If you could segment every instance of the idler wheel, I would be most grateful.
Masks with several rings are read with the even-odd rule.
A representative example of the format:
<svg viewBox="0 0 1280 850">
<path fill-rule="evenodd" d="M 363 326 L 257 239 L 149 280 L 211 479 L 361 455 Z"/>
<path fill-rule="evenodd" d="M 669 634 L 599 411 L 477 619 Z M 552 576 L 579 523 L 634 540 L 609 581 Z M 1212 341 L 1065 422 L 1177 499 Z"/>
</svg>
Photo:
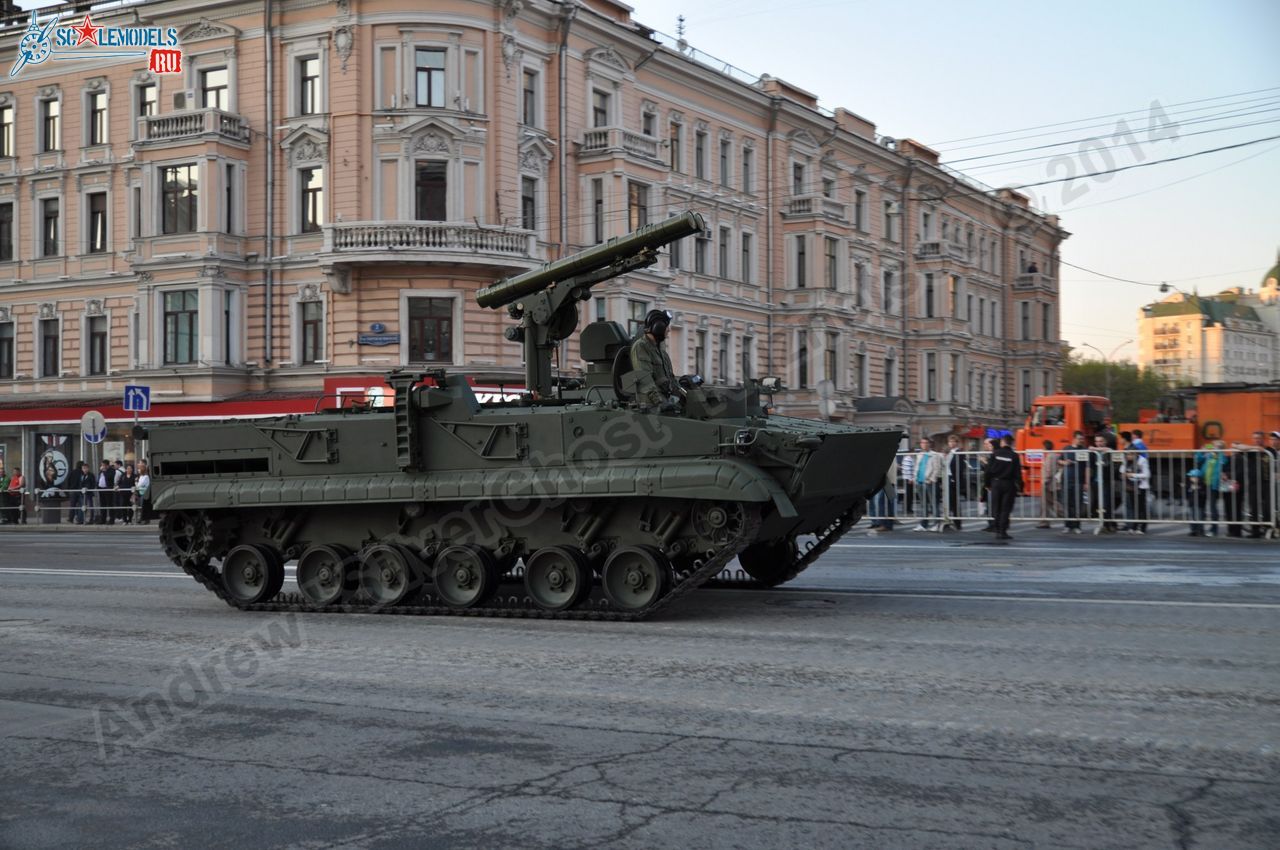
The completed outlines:
<svg viewBox="0 0 1280 850">
<path fill-rule="evenodd" d="M 602 586 L 607 599 L 617 608 L 630 611 L 643 609 L 653 604 L 667 592 L 672 580 L 672 569 L 669 560 L 658 550 L 644 546 L 629 546 L 616 549 L 607 559 L 602 570 Z"/>
<path fill-rule="evenodd" d="M 415 589 L 419 587 L 418 580 L 404 551 L 398 546 L 378 543 L 366 548 L 360 557 L 359 576 L 359 587 L 377 605 L 389 606 L 401 603 Z"/>
<path fill-rule="evenodd" d="M 788 581 L 795 576 L 795 563 L 799 556 L 798 547 L 793 539 L 783 538 L 777 540 L 754 543 L 740 552 L 738 558 L 742 567 L 754 580 L 767 587 L 772 587 Z"/>
<path fill-rule="evenodd" d="M 267 547 L 255 545 L 240 545 L 231 549 L 223 559 L 222 568 L 222 577 L 224 588 L 233 601 L 239 604 L 255 604 L 267 601 L 278 593 L 283 584 L 284 572 L 282 564 Z"/>
<path fill-rule="evenodd" d="M 479 605 L 488 599 L 498 587 L 498 575 L 491 555 L 480 547 L 465 545 L 451 545 L 438 554 L 432 569 L 432 577 L 436 592 L 445 604 L 455 609 L 466 609 Z"/>
<path fill-rule="evenodd" d="M 571 547 L 561 546 L 553 546 L 540 549 L 527 559 L 524 577 L 526 591 L 538 607 L 548 611 L 562 611 L 574 607 L 589 595 L 593 577 L 589 562 L 582 552 Z"/>
<path fill-rule="evenodd" d="M 350 554 L 345 548 L 334 545 L 317 544 L 306 549 L 298 559 L 296 578 L 299 590 L 309 605 L 317 608 L 340 603 L 356 586 L 357 578 Z"/>
</svg>

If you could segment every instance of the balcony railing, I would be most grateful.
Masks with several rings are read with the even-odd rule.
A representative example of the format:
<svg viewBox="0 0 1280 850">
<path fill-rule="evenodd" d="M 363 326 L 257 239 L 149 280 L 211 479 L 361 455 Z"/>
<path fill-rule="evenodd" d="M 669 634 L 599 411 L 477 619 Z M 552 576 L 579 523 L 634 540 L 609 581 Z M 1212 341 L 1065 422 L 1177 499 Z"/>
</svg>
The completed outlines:
<svg viewBox="0 0 1280 850">
<path fill-rule="evenodd" d="M 246 120 L 241 116 L 216 109 L 202 109 L 139 117 L 138 141 L 172 141 L 190 139 L 208 135 L 239 142 L 249 142 L 249 130 Z"/>
<path fill-rule="evenodd" d="M 1052 288 L 1052 278 L 1048 275 L 1035 272 L 1017 275 L 1014 280 L 1014 290 L 1032 290 L 1038 288 L 1048 290 Z"/>
<path fill-rule="evenodd" d="M 647 136 L 619 127 L 600 127 L 584 131 L 579 152 L 580 156 L 607 154 L 619 151 L 632 155 L 655 161 L 661 161 L 659 153 L 659 141 L 655 138 Z"/>
<path fill-rule="evenodd" d="M 1161 325 L 1155 328 L 1153 333 L 1156 335 L 1175 335 L 1179 333 L 1180 329 L 1178 326 Z"/>
<path fill-rule="evenodd" d="M 535 234 L 529 231 L 508 229 L 463 222 L 381 221 L 377 222 L 345 222 L 324 226 L 324 251 L 330 253 L 387 252 L 393 254 L 383 259 L 392 260 L 395 252 L 402 251 L 480 254 L 534 261 L 537 253 Z"/>
<path fill-rule="evenodd" d="M 787 200 L 786 215 L 794 217 L 809 216 L 820 216 L 841 221 L 847 221 L 847 205 L 821 194 L 804 194 L 793 196 Z"/>
<path fill-rule="evenodd" d="M 936 259 L 952 259 L 960 261 L 967 261 L 968 253 L 963 245 L 948 241 L 930 240 L 917 243 L 916 258 L 921 260 Z"/>
</svg>

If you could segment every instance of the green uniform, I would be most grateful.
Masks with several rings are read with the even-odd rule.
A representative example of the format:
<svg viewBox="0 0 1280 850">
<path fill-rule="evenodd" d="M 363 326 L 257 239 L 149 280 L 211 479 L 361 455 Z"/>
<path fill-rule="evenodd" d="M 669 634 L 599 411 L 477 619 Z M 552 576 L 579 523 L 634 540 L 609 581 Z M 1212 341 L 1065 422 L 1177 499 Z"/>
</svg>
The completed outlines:
<svg viewBox="0 0 1280 850">
<path fill-rule="evenodd" d="M 632 343 L 630 351 L 633 369 L 644 373 L 638 386 L 637 401 L 651 405 L 661 405 L 675 392 L 676 382 L 671 361 L 665 350 L 658 344 L 651 341 L 646 335 L 642 335 Z"/>
</svg>

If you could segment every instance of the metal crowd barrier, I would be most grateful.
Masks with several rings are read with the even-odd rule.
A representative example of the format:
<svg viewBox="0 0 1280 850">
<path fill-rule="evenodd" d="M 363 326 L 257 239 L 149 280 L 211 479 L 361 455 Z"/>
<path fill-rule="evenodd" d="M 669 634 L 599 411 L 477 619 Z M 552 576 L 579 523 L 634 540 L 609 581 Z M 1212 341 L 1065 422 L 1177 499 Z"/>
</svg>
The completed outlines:
<svg viewBox="0 0 1280 850">
<path fill-rule="evenodd" d="M 1024 468 L 1024 487 L 1015 501 L 1012 519 L 1072 533 L 1146 533 L 1154 526 L 1185 525 L 1192 536 L 1280 537 L 1280 467 L 1275 456 L 1259 448 L 1214 448 L 1194 452 L 1079 449 L 1018 452 Z M 922 530 L 938 531 L 983 529 L 990 521 L 990 503 L 982 483 L 989 452 L 936 452 L 920 473 L 921 451 L 898 454 L 894 492 L 883 491 L 872 498 L 867 516 L 874 526 L 909 523 Z"/>
<path fill-rule="evenodd" d="M 0 523 L 9 526 L 32 524 L 93 524 L 122 523 L 145 524 L 152 518 L 139 489 L 103 490 L 94 489 L 68 490 L 54 488 L 46 490 L 25 490 L 0 493 Z"/>
</svg>

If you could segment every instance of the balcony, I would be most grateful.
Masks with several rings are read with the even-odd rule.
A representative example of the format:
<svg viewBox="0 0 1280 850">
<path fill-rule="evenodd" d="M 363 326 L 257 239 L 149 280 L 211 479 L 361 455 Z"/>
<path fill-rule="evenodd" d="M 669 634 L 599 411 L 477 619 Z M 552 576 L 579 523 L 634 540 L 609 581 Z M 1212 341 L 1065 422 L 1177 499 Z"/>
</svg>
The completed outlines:
<svg viewBox="0 0 1280 850">
<path fill-rule="evenodd" d="M 618 127 L 601 127 L 585 130 L 579 143 L 578 159 L 585 159 L 616 156 L 620 154 L 659 164 L 663 163 L 659 149 L 659 140 Z"/>
<path fill-rule="evenodd" d="M 964 262 L 968 262 L 968 253 L 962 244 L 947 241 L 931 240 L 917 243 L 915 257 L 920 260 L 929 260 L 950 259 Z"/>
<path fill-rule="evenodd" d="M 812 194 L 795 195 L 787 200 L 784 216 L 788 218 L 803 218 L 807 217 L 824 218 L 844 223 L 848 221 L 848 206 L 818 193 Z"/>
<path fill-rule="evenodd" d="M 1013 287 L 1015 291 L 1029 291 L 1038 289 L 1046 291 L 1053 291 L 1053 279 L 1051 276 L 1041 273 L 1035 272 L 1017 275 L 1014 279 L 1014 283 Z"/>
<path fill-rule="evenodd" d="M 1156 335 L 1177 335 L 1181 329 L 1176 325 L 1162 325 L 1155 328 L 1153 332 Z"/>
<path fill-rule="evenodd" d="M 368 222 L 341 222 L 324 226 L 321 265 L 326 274 L 336 274 L 335 286 L 342 286 L 349 268 L 356 265 L 426 263 L 483 265 L 509 270 L 526 270 L 545 261 L 532 231 L 481 225 L 465 222 L 393 221 L 372 221 Z"/>
<path fill-rule="evenodd" d="M 148 116 L 138 117 L 138 134 L 136 144 L 150 144 L 194 141 L 204 139 L 218 141 L 228 141 L 244 144 L 249 144 L 249 130 L 247 122 L 243 117 L 216 109 L 201 109 Z"/>
</svg>

